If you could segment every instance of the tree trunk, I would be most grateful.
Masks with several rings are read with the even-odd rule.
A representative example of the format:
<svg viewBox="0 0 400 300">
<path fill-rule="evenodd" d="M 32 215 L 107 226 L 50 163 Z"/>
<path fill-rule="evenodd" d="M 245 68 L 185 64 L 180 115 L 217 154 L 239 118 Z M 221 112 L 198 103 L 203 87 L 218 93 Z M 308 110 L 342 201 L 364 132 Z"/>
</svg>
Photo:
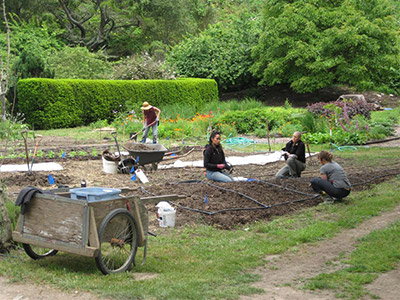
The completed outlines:
<svg viewBox="0 0 400 300">
<path fill-rule="evenodd" d="M 5 252 L 6 252 L 9 246 L 10 246 L 11 234 L 11 222 L 7 212 L 5 204 L 5 200 L 7 199 L 6 194 L 0 188 L 0 253 Z"/>
</svg>

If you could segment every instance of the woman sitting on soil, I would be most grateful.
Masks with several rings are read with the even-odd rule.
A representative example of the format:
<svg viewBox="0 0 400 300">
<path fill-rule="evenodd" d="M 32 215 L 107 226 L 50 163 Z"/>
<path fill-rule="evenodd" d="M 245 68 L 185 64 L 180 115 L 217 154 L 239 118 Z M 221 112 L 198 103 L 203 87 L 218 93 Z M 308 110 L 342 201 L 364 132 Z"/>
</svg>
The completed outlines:
<svg viewBox="0 0 400 300">
<path fill-rule="evenodd" d="M 230 182 L 234 180 L 225 170 L 225 169 L 229 170 L 231 168 L 226 162 L 224 153 L 222 147 L 220 143 L 221 139 L 220 132 L 214 131 L 210 134 L 209 143 L 206 147 L 203 153 L 204 157 L 204 166 L 206 169 L 206 175 L 209 180 L 220 182 Z"/>
<path fill-rule="evenodd" d="M 351 189 L 351 185 L 343 168 L 336 162 L 332 162 L 333 156 L 332 154 L 326 151 L 322 151 L 318 154 L 318 158 L 322 166 L 320 169 L 320 178 L 311 178 L 311 186 L 315 192 L 319 193 L 323 195 L 326 203 L 333 203 L 335 199 L 339 200 L 349 195 Z"/>
</svg>

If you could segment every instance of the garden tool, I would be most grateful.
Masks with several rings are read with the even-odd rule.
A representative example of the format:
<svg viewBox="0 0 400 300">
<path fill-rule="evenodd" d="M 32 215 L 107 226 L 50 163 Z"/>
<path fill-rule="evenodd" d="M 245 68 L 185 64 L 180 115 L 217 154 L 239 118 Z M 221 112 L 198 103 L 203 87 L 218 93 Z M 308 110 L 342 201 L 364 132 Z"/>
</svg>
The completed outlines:
<svg viewBox="0 0 400 300">
<path fill-rule="evenodd" d="M 29 162 L 29 156 L 27 144 L 28 132 L 29 131 L 25 130 L 21 132 L 21 134 L 24 140 L 25 150 L 26 154 L 26 158 L 27 166 L 29 174 L 31 173 Z"/>
<path fill-rule="evenodd" d="M 141 130 L 134 134 L 130 136 L 130 140 L 132 140 L 133 139 L 136 143 L 137 139 L 137 135 L 144 131 L 147 128 L 153 125 L 157 122 L 159 121 L 156 120 L 154 121 L 148 125 L 142 128 Z"/>
<path fill-rule="evenodd" d="M 117 149 L 119 155 L 118 159 L 119 159 L 118 167 L 119 171 L 123 174 L 129 174 L 130 170 L 130 167 L 126 165 L 125 166 L 124 160 L 122 160 L 120 149 L 117 139 L 116 134 L 117 136 L 117 132 L 113 131 L 111 134 L 113 137 L 115 141 Z"/>
<path fill-rule="evenodd" d="M 306 145 L 309 156 L 309 163 L 312 167 L 312 165 L 316 165 L 317 163 L 318 162 L 314 162 L 311 157 L 313 156 L 311 156 L 310 147 L 308 142 L 306 139 Z"/>
<path fill-rule="evenodd" d="M 42 135 L 36 135 L 35 137 L 34 135 L 35 145 L 33 156 L 32 158 L 30 170 L 32 171 L 33 166 L 35 157 L 36 157 L 40 141 L 41 141 L 42 137 Z"/>
</svg>

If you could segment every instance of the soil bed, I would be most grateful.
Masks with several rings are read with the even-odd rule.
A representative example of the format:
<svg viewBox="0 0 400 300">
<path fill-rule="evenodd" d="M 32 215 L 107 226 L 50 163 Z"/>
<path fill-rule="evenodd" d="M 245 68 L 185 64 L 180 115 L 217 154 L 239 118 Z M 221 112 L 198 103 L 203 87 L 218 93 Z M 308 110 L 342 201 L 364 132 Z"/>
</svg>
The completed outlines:
<svg viewBox="0 0 400 300">
<path fill-rule="evenodd" d="M 206 224 L 225 229 L 233 229 L 239 225 L 251 223 L 260 220 L 269 220 L 274 216 L 290 214 L 296 212 L 305 207 L 315 206 L 323 200 L 319 197 L 315 198 L 309 183 L 311 178 L 319 175 L 319 165 L 308 165 L 301 178 L 280 180 L 274 179 L 274 174 L 284 165 L 283 161 L 262 166 L 255 165 L 235 166 L 233 175 L 265 181 L 222 183 L 213 183 L 206 180 L 202 168 L 190 168 L 160 169 L 156 171 L 145 171 L 151 184 L 142 185 L 138 180 L 131 181 L 131 175 L 121 174 L 104 174 L 101 160 L 77 160 L 68 158 L 57 162 L 63 166 L 64 170 L 51 173 L 55 180 L 55 184 L 50 185 L 48 181 L 49 172 L 35 172 L 31 175 L 22 172 L 14 173 L 0 173 L 1 178 L 7 187 L 7 191 L 16 195 L 24 187 L 30 185 L 45 189 L 55 188 L 59 186 L 79 187 L 82 179 L 86 180 L 88 186 L 98 186 L 119 188 L 128 187 L 133 190 L 132 194 L 140 196 L 177 194 L 186 196 L 174 203 L 177 209 L 176 226 L 184 226 L 188 224 Z M 375 184 L 388 179 L 400 173 L 400 164 L 363 166 L 357 165 L 351 160 L 338 159 L 339 163 L 344 166 L 350 180 L 354 186 L 353 190 L 368 189 L 370 184 Z M 194 151 L 182 158 L 183 162 L 202 159 L 202 151 Z M 156 206 L 149 206 L 152 229 L 158 228 L 155 218 Z M 227 156 L 232 155 L 242 156 L 247 154 L 226 150 Z M 188 153 L 191 148 L 177 149 L 169 150 L 184 153 Z M 19 163 L 24 163 L 24 159 L 19 159 Z M 195 210 L 205 211 L 203 213 Z"/>
</svg>

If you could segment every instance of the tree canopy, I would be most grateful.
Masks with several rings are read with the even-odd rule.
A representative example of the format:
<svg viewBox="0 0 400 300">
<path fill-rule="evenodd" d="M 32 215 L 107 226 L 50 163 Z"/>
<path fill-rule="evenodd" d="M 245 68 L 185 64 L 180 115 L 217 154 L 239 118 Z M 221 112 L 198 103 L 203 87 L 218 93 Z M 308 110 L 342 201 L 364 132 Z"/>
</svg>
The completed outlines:
<svg viewBox="0 0 400 300">
<path fill-rule="evenodd" d="M 363 89 L 370 89 L 387 84 L 399 68 L 400 61 L 399 48 L 400 42 L 398 29 L 399 25 L 396 11 L 391 1 L 383 0 L 371 0 L 367 1 L 353 0 L 310 0 L 278 1 L 266 1 L 263 15 L 264 21 L 262 35 L 253 55 L 255 62 L 252 68 L 254 74 L 261 79 L 260 83 L 272 86 L 276 84 L 288 83 L 296 92 L 310 92 L 337 83 L 348 84 Z"/>
</svg>

